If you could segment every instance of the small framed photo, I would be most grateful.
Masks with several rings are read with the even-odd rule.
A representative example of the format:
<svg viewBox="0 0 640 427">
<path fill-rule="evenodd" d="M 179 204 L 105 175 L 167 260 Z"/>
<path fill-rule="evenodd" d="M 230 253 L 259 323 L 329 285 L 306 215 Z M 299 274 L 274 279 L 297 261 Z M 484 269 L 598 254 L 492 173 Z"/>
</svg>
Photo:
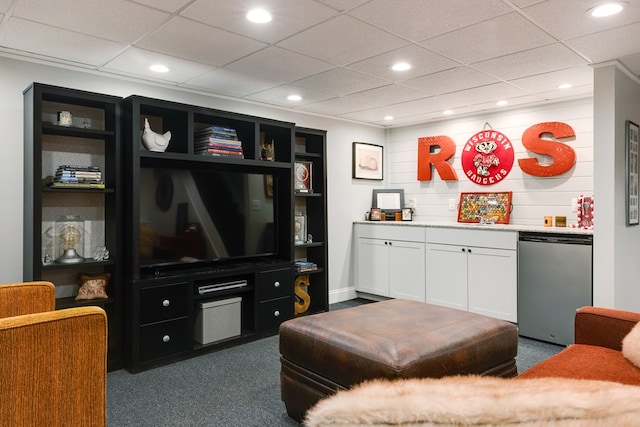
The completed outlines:
<svg viewBox="0 0 640 427">
<path fill-rule="evenodd" d="M 312 182 L 312 162 L 304 161 L 300 161 L 295 163 L 294 167 L 295 183 L 295 191 L 300 192 L 313 193 Z"/>
<path fill-rule="evenodd" d="M 383 147 L 381 146 L 368 143 L 358 142 L 353 142 L 352 177 L 356 179 L 383 180 Z"/>
<path fill-rule="evenodd" d="M 380 221 L 381 219 L 381 209 L 379 208 L 371 208 L 370 214 L 370 218 L 368 218 L 372 221 Z"/>
<path fill-rule="evenodd" d="M 307 230 L 306 225 L 306 216 L 302 214 L 296 214 L 294 218 L 294 245 L 301 245 L 306 243 Z"/>
<path fill-rule="evenodd" d="M 412 221 L 412 209 L 410 208 L 402 208 L 402 221 Z"/>
</svg>

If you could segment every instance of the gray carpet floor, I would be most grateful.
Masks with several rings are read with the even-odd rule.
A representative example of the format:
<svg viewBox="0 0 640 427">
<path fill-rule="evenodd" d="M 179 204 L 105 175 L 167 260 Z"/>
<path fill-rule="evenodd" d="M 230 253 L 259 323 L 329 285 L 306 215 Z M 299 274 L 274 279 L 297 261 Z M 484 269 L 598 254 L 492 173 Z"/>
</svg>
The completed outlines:
<svg viewBox="0 0 640 427">
<path fill-rule="evenodd" d="M 234 427 L 265 426 L 299 426 L 296 422 L 288 417 L 279 393 L 279 364 L 278 335 L 200 356 L 136 374 L 123 370 L 110 372 L 107 377 L 107 403 L 108 427 L 131 426 L 141 427 L 188 426 L 230 426 Z M 519 373 L 559 351 L 562 347 L 520 337 L 517 364 Z M 331 310 L 350 307 L 365 302 L 356 300 L 332 305 Z"/>
</svg>

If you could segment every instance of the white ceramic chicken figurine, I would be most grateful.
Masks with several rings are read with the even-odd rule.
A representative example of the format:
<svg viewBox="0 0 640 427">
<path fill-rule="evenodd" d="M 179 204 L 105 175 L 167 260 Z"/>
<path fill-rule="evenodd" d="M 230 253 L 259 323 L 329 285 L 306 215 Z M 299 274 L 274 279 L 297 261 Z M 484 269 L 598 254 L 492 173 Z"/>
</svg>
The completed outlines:
<svg viewBox="0 0 640 427">
<path fill-rule="evenodd" d="M 169 130 L 162 135 L 155 132 L 151 129 L 147 118 L 145 118 L 144 126 L 144 130 L 142 136 L 142 142 L 146 149 L 150 151 L 157 152 L 164 152 L 168 146 L 169 142 L 171 138 L 171 133 Z"/>
</svg>

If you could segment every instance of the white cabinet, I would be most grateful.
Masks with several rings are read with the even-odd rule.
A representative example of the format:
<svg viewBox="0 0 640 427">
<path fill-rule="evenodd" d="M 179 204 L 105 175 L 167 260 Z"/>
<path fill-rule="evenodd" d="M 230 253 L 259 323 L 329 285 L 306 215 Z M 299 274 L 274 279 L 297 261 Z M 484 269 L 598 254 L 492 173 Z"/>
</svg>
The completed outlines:
<svg viewBox="0 0 640 427">
<path fill-rule="evenodd" d="M 517 232 L 467 229 L 428 228 L 426 234 L 426 256 L 425 260 L 427 275 L 426 302 L 469 311 L 513 322 L 517 322 Z"/>
<path fill-rule="evenodd" d="M 354 224 L 355 260 L 356 268 L 355 272 L 356 290 L 360 292 L 387 297 L 425 301 L 425 228 L 405 225 L 367 224 Z"/>
</svg>

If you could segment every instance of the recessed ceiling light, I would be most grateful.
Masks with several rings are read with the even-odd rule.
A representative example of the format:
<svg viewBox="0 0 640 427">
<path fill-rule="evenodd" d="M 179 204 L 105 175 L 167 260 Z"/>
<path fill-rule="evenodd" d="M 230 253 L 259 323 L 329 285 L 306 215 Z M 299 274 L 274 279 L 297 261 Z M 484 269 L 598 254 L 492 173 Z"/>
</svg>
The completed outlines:
<svg viewBox="0 0 640 427">
<path fill-rule="evenodd" d="M 453 111 L 451 110 L 445 110 L 444 112 L 443 110 L 443 115 L 452 115 L 453 113 Z"/>
<path fill-rule="evenodd" d="M 169 68 L 167 66 L 160 64 L 154 64 L 149 67 L 151 71 L 157 72 L 160 73 L 164 73 L 169 72 Z"/>
<path fill-rule="evenodd" d="M 263 9 L 252 9 L 247 13 L 246 18 L 250 21 L 256 23 L 266 23 L 271 21 L 272 17 L 270 13 Z"/>
<path fill-rule="evenodd" d="M 292 94 L 287 97 L 288 100 L 293 101 L 298 101 L 302 100 L 302 98 L 301 96 L 296 94 Z"/>
<path fill-rule="evenodd" d="M 563 83 L 558 86 L 558 89 L 568 89 L 574 86 L 571 85 L 573 84 L 567 83 Z"/>
<path fill-rule="evenodd" d="M 506 100 L 501 100 L 496 102 L 496 105 L 501 107 L 504 106 L 508 105 L 510 103 Z"/>
<path fill-rule="evenodd" d="M 394 71 L 406 71 L 412 68 L 412 67 L 409 63 L 403 62 L 399 62 L 394 64 L 393 64 L 391 68 Z"/>
<path fill-rule="evenodd" d="M 388 115 L 384 117 L 385 122 L 386 121 L 390 121 L 394 119 L 394 117 L 390 115 Z"/>
<path fill-rule="evenodd" d="M 587 10 L 587 14 L 598 18 L 603 17 L 607 17 L 621 12 L 629 3 L 625 1 L 615 1 L 611 2 L 604 3 L 594 7 Z"/>
</svg>

